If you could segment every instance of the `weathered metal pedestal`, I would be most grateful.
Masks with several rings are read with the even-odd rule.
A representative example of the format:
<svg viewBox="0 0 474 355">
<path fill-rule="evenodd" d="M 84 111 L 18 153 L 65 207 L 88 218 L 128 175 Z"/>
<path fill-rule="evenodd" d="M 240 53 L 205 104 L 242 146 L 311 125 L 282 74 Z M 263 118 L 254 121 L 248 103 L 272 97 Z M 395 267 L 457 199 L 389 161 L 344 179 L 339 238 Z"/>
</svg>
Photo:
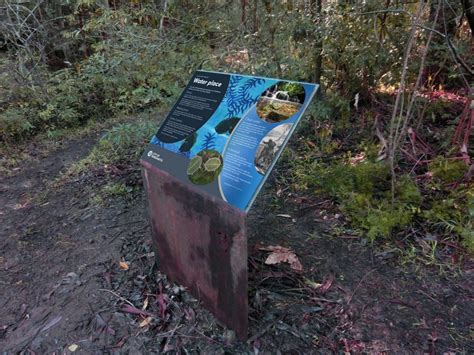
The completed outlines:
<svg viewBox="0 0 474 355">
<path fill-rule="evenodd" d="M 248 323 L 247 266 L 247 240 L 245 224 L 245 213 L 216 198 L 201 192 L 185 184 L 169 174 L 142 160 L 142 172 L 149 205 L 153 241 L 158 258 L 159 268 L 172 280 L 184 285 L 222 323 L 235 331 L 238 338 L 244 340 L 247 336 Z"/>
</svg>

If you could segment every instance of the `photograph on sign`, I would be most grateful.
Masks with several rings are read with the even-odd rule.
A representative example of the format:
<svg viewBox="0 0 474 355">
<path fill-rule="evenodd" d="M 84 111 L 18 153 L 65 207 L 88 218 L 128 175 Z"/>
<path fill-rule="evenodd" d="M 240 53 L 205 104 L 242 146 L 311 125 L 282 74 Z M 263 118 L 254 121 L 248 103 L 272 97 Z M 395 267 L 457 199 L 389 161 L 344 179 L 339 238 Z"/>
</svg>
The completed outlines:
<svg viewBox="0 0 474 355">
<path fill-rule="evenodd" d="M 269 78 L 197 70 L 156 134 L 151 139 L 150 143 L 142 159 L 167 172 L 183 182 L 191 185 L 244 211 L 248 210 L 318 88 L 317 84 L 287 81 Z"/>
<path fill-rule="evenodd" d="M 284 123 L 272 129 L 262 140 L 259 144 L 256 152 L 255 159 L 255 165 L 256 169 L 259 173 L 263 175 L 267 172 L 284 142 L 290 131 L 292 126 L 291 124 Z"/>
</svg>

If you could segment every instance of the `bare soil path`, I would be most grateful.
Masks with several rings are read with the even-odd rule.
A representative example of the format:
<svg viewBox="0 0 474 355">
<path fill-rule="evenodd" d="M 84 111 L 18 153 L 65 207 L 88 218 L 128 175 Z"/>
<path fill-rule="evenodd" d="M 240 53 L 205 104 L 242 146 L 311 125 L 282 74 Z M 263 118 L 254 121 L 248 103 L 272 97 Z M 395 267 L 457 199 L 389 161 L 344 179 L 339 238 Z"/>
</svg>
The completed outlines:
<svg viewBox="0 0 474 355">
<path fill-rule="evenodd" d="M 303 353 L 354 352 L 415 352 L 440 353 L 448 351 L 474 353 L 473 264 L 466 261 L 442 273 L 438 267 L 401 267 L 399 259 L 391 253 L 377 253 L 360 239 L 346 233 L 325 201 L 307 200 L 288 191 L 276 198 L 277 189 L 271 181 L 248 217 L 252 236 L 249 242 L 250 294 L 250 340 L 246 343 L 235 342 L 233 335 L 215 323 L 212 316 L 180 287 L 167 281 L 165 276 L 154 270 L 145 203 L 138 166 L 122 166 L 92 171 L 55 189 L 53 182 L 68 166 L 88 153 L 98 136 L 94 135 L 65 143 L 47 156 L 23 164 L 18 174 L 0 179 L 0 353 L 56 352 L 109 353 L 177 353 Z M 261 245 L 282 245 L 295 251 L 305 268 L 301 274 L 285 265 L 269 266 L 264 264 L 267 253 L 259 249 Z M 131 188 L 129 196 L 106 200 L 102 206 L 92 202 L 106 181 L 119 181 Z"/>
</svg>

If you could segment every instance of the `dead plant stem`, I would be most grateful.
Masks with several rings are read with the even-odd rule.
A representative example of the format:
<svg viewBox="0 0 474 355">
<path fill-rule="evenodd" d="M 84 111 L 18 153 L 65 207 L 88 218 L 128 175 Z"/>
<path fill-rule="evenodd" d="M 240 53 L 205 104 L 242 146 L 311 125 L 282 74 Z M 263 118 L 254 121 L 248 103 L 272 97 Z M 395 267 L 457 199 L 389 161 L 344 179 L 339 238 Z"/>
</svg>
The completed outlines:
<svg viewBox="0 0 474 355">
<path fill-rule="evenodd" d="M 388 145 L 389 143 L 389 148 L 387 157 L 389 164 L 391 176 L 391 189 L 392 205 L 394 204 L 395 198 L 396 175 L 395 168 L 397 146 L 396 144 L 398 133 L 400 129 L 401 119 L 403 114 L 404 100 L 404 96 L 406 84 L 407 69 L 411 51 L 415 42 L 416 32 L 421 14 L 425 6 L 425 2 L 420 2 L 415 16 L 412 21 L 412 24 L 406 47 L 404 54 L 402 71 L 399 90 L 398 90 L 392 115 L 390 123 Z"/>
</svg>

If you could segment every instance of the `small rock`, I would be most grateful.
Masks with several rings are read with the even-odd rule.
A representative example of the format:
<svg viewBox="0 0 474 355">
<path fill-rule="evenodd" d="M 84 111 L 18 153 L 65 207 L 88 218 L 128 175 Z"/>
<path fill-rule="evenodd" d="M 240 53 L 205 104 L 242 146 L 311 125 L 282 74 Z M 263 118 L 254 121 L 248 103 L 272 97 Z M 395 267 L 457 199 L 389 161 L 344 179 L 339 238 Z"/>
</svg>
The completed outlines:
<svg viewBox="0 0 474 355">
<path fill-rule="evenodd" d="M 76 344 L 73 344 L 69 346 L 68 349 L 69 351 L 74 352 L 80 347 Z"/>
</svg>

